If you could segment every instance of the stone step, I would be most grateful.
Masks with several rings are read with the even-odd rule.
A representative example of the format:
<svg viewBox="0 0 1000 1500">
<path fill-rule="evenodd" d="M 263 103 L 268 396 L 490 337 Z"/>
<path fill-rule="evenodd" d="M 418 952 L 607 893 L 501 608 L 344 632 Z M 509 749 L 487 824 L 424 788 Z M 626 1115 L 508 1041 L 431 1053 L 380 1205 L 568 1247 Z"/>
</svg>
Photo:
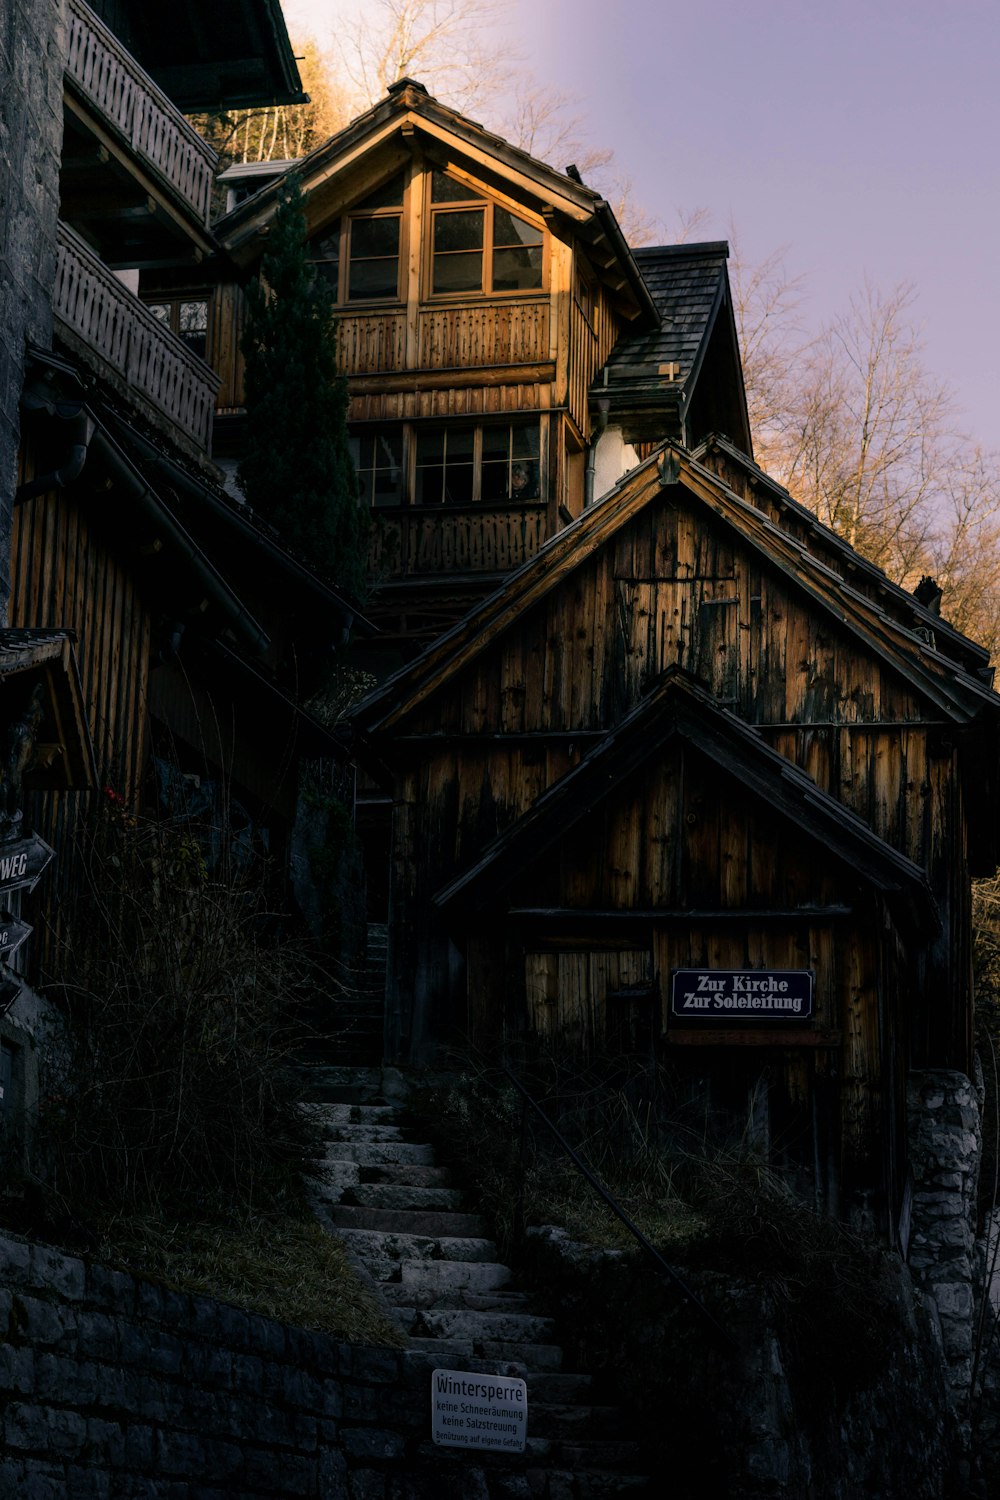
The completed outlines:
<svg viewBox="0 0 1000 1500">
<path fill-rule="evenodd" d="M 447 1168 L 436 1166 L 415 1165 L 408 1163 L 363 1163 L 361 1167 L 361 1182 L 366 1185 L 374 1184 L 425 1187 L 434 1187 L 450 1185 L 451 1180 L 450 1174 Z"/>
<path fill-rule="evenodd" d="M 441 1286 L 429 1281 L 419 1287 L 406 1279 L 402 1281 L 384 1281 L 379 1283 L 379 1295 L 390 1307 L 415 1314 L 418 1309 L 466 1309 L 472 1311 L 504 1311 L 537 1314 L 536 1300 L 529 1293 L 517 1292 L 513 1293 L 474 1286 Z M 412 1262 L 408 1266 L 417 1266 L 426 1263 Z"/>
<path fill-rule="evenodd" d="M 342 1201 L 345 1206 L 394 1211 L 411 1210 L 418 1212 L 453 1212 L 460 1208 L 462 1200 L 461 1191 L 453 1188 L 408 1186 L 404 1184 L 372 1183 L 362 1183 L 345 1194 Z"/>
<path fill-rule="evenodd" d="M 431 1210 L 377 1208 L 342 1204 L 332 1212 L 333 1223 L 339 1228 L 365 1229 L 391 1233 L 402 1233 L 437 1238 L 444 1236 L 452 1238 L 483 1238 L 486 1233 L 485 1223 L 479 1215 Z"/>
<path fill-rule="evenodd" d="M 661 1484 L 654 1490 L 648 1477 L 636 1473 L 626 1474 L 590 1468 L 569 1470 L 547 1466 L 542 1474 L 529 1475 L 529 1495 L 531 1499 L 552 1496 L 571 1497 L 575 1500 L 612 1500 L 626 1494 L 636 1500 L 661 1500 L 665 1492 Z M 532 1479 L 537 1487 L 532 1488 Z"/>
<path fill-rule="evenodd" d="M 398 1110 L 392 1105 L 311 1102 L 301 1106 L 321 1128 L 342 1128 L 347 1125 L 391 1125 L 397 1120 Z"/>
<path fill-rule="evenodd" d="M 508 1287 L 513 1276 L 509 1267 L 494 1262 L 447 1260 L 408 1260 L 401 1263 L 400 1285 L 404 1288 L 420 1291 L 436 1290 L 440 1292 L 467 1289 L 479 1292 L 489 1292 Z"/>
<path fill-rule="evenodd" d="M 529 1381 L 542 1373 L 556 1373 L 561 1370 L 563 1355 L 562 1347 L 537 1343 L 525 1343 L 514 1340 L 479 1340 L 468 1338 L 429 1337 L 423 1334 L 412 1334 L 407 1349 L 415 1355 L 422 1354 L 435 1361 L 433 1368 L 474 1369 L 473 1365 L 466 1365 L 463 1361 L 475 1359 L 501 1367 L 508 1372 L 515 1370 Z"/>
<path fill-rule="evenodd" d="M 553 1375 L 529 1374 L 525 1365 L 516 1361 L 507 1362 L 481 1359 L 472 1353 L 472 1344 L 462 1341 L 426 1340 L 413 1340 L 401 1353 L 402 1361 L 412 1370 L 429 1372 L 439 1368 L 502 1375 L 534 1381 L 571 1380 L 575 1378 L 586 1380 L 590 1377 L 564 1377 Z M 446 1352 L 454 1347 L 455 1353 Z M 529 1384 L 529 1402 L 531 1388 Z"/>
<path fill-rule="evenodd" d="M 403 1141 L 406 1137 L 399 1126 L 387 1124 L 362 1124 L 347 1123 L 340 1125 L 329 1125 L 324 1132 L 324 1139 L 328 1148 L 329 1144 L 353 1143 L 364 1144 L 395 1142 Z"/>
<path fill-rule="evenodd" d="M 520 1345 L 552 1343 L 555 1331 L 553 1320 L 542 1316 L 515 1312 L 480 1312 L 466 1309 L 458 1310 L 422 1311 L 418 1320 L 419 1326 L 412 1331 L 419 1336 L 437 1336 L 445 1339 L 462 1338 L 472 1339 L 476 1345 L 515 1344 Z M 484 1357 L 494 1357 L 494 1349 L 484 1350 Z M 506 1357 L 506 1349 L 495 1357 Z"/>
<path fill-rule="evenodd" d="M 405 1140 L 381 1143 L 359 1142 L 332 1142 L 326 1147 L 325 1155 L 328 1160 L 349 1160 L 364 1166 L 418 1166 L 434 1166 L 434 1153 L 431 1145 L 411 1143 Z"/>
<path fill-rule="evenodd" d="M 539 1372 L 531 1375 L 528 1380 L 528 1391 L 529 1403 L 536 1402 L 543 1404 L 563 1405 L 575 1402 L 585 1402 L 589 1399 L 593 1385 L 592 1375 L 581 1373 L 555 1373 Z"/>
<path fill-rule="evenodd" d="M 319 1167 L 316 1181 L 321 1192 L 326 1196 L 328 1191 L 336 1190 L 336 1198 L 338 1202 L 340 1193 L 346 1187 L 360 1185 L 360 1169 L 357 1163 L 352 1161 L 326 1161 Z"/>
<path fill-rule="evenodd" d="M 344 1228 L 337 1231 L 348 1248 L 361 1258 L 390 1258 L 404 1263 L 411 1260 L 441 1264 L 449 1262 L 497 1262 L 497 1247 L 494 1242 L 483 1238 L 430 1237 L 401 1233 L 384 1233 L 374 1230 Z"/>
<path fill-rule="evenodd" d="M 575 1442 L 597 1440 L 621 1441 L 622 1413 L 619 1408 L 607 1406 L 591 1406 L 584 1403 L 551 1405 L 539 1401 L 529 1388 L 529 1429 L 533 1436 Z"/>
<path fill-rule="evenodd" d="M 527 1341 L 485 1339 L 481 1341 L 474 1341 L 474 1350 L 482 1358 L 519 1361 L 524 1363 L 530 1372 L 545 1371 L 555 1372 L 562 1369 L 563 1353 L 561 1346 Z"/>
</svg>

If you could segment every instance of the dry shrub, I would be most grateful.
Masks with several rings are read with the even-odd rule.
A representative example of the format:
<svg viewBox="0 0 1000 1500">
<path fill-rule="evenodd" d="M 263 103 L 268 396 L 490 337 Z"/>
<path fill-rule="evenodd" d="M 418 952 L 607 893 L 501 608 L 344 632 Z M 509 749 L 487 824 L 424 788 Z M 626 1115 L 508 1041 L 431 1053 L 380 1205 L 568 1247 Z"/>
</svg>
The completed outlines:
<svg viewBox="0 0 1000 1500">
<path fill-rule="evenodd" d="M 311 978 L 305 955 L 282 937 L 280 926 L 268 912 L 261 872 L 229 877 L 206 869 L 199 842 L 191 832 L 130 815 L 113 794 L 80 839 L 77 894 L 64 919 L 56 981 L 48 988 L 65 1013 L 64 1049 L 49 1067 L 40 1125 L 52 1187 L 74 1215 L 138 1214 L 182 1208 L 185 1213 L 250 1212 L 292 1190 L 309 1143 L 305 1118 L 297 1108 L 290 1064 L 295 1035 L 291 1017 Z"/>
</svg>

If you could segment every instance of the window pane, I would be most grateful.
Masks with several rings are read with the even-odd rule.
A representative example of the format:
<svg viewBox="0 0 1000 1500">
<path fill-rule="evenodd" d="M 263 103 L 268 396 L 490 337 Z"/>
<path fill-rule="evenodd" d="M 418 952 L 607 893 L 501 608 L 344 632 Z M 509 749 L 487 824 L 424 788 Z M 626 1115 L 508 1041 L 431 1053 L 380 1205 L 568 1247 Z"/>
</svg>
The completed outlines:
<svg viewBox="0 0 1000 1500">
<path fill-rule="evenodd" d="M 189 301 L 180 303 L 179 330 L 182 335 L 197 333 L 203 334 L 207 331 L 208 321 L 208 306 L 206 301 Z"/>
<path fill-rule="evenodd" d="M 510 428 L 505 426 L 501 427 L 493 427 L 485 426 L 483 432 L 483 442 L 482 446 L 483 462 L 500 461 L 506 464 L 509 458 L 510 442 Z"/>
<path fill-rule="evenodd" d="M 376 190 L 355 206 L 361 210 L 373 210 L 381 208 L 402 206 L 405 183 L 405 172 L 401 171 L 380 188 Z"/>
<path fill-rule="evenodd" d="M 529 246 L 540 246 L 542 242 L 542 231 L 497 205 L 494 209 L 494 245 L 503 247 L 520 245 Z"/>
<path fill-rule="evenodd" d="M 479 291 L 482 286 L 482 253 L 478 252 L 434 256 L 434 292 L 446 292 Z"/>
<path fill-rule="evenodd" d="M 471 428 L 459 427 L 446 429 L 447 442 L 446 451 L 448 463 L 460 458 L 471 458 L 474 450 L 474 432 Z"/>
<path fill-rule="evenodd" d="M 168 303 L 148 303 L 146 305 L 149 312 L 158 320 L 169 326 L 171 321 L 171 305 Z"/>
<path fill-rule="evenodd" d="M 448 504 L 471 504 L 473 497 L 474 466 L 471 461 L 457 464 L 448 463 L 445 470 L 445 499 Z"/>
<path fill-rule="evenodd" d="M 349 290 L 349 297 L 353 299 L 370 298 L 393 298 L 397 297 L 398 281 L 398 259 L 364 260 L 352 263 L 350 267 Z"/>
<path fill-rule="evenodd" d="M 542 286 L 542 250 L 540 246 L 526 249 L 506 249 L 495 251 L 493 258 L 493 290 L 522 290 L 537 289 Z"/>
<path fill-rule="evenodd" d="M 532 500 L 539 498 L 538 467 L 537 462 L 526 460 L 515 460 L 512 464 L 510 493 L 513 500 Z"/>
<path fill-rule="evenodd" d="M 463 251 L 483 248 L 484 212 L 480 210 L 463 211 L 437 213 L 434 218 L 434 251 Z"/>
<path fill-rule="evenodd" d="M 397 428 L 378 429 L 373 438 L 373 460 L 378 467 L 402 466 L 402 428 Z"/>
<path fill-rule="evenodd" d="M 308 247 L 308 254 L 310 259 L 321 260 L 335 260 L 339 259 L 340 237 L 340 228 L 338 220 L 322 238 L 318 238 L 311 241 Z"/>
<path fill-rule="evenodd" d="M 455 201 L 475 200 L 481 197 L 480 194 L 465 186 L 441 171 L 435 169 L 432 173 L 431 197 L 433 203 L 443 203 Z"/>
<path fill-rule="evenodd" d="M 350 247 L 352 257 L 365 257 L 399 255 L 400 219 L 395 216 L 381 218 L 353 220 L 351 224 L 351 242 Z"/>
<path fill-rule="evenodd" d="M 417 467 L 415 474 L 415 504 L 437 504 L 442 502 L 443 494 L 444 468 L 440 465 L 429 465 L 425 467 Z"/>
<path fill-rule="evenodd" d="M 482 465 L 481 486 L 481 500 L 486 503 L 502 502 L 508 499 L 508 486 L 509 466 L 507 461 L 486 463 Z"/>
<path fill-rule="evenodd" d="M 445 433 L 443 428 L 436 429 L 423 429 L 418 432 L 417 439 L 416 460 L 419 465 L 435 462 L 443 462 Z"/>
<path fill-rule="evenodd" d="M 511 431 L 513 458 L 537 459 L 539 454 L 539 428 L 537 423 L 512 424 Z"/>
</svg>

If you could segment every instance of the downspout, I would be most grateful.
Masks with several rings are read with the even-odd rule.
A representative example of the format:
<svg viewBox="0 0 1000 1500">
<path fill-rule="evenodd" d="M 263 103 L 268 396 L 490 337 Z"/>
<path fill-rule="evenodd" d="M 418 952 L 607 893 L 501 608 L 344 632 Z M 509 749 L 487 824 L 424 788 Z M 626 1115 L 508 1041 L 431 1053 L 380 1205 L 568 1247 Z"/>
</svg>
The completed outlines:
<svg viewBox="0 0 1000 1500">
<path fill-rule="evenodd" d="M 596 465 L 596 450 L 599 441 L 607 427 L 610 405 L 608 398 L 600 398 L 597 403 L 597 413 L 588 450 L 585 469 L 584 509 L 588 509 L 593 505 Z"/>
<path fill-rule="evenodd" d="M 28 412 L 43 411 L 67 423 L 69 443 L 69 454 L 62 466 L 20 485 L 14 496 L 15 506 L 52 489 L 64 489 L 79 478 L 86 462 L 90 443 L 96 430 L 96 424 L 82 402 L 52 400 L 51 396 L 30 388 L 22 395 L 22 406 Z"/>
</svg>

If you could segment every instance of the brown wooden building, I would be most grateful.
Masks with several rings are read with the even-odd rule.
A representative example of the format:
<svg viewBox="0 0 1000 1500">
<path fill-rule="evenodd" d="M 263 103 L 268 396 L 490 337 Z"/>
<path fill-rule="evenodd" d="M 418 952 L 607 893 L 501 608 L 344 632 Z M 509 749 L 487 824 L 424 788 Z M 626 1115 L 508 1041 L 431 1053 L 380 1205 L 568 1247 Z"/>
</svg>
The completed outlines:
<svg viewBox="0 0 1000 1500">
<path fill-rule="evenodd" d="M 232 0 L 207 19 L 193 3 L 157 17 L 134 0 L 68 1 L 65 29 L 54 30 L 50 55 L 61 72 L 62 146 L 58 166 L 58 216 L 52 222 L 51 342 L 28 349 L 21 391 L 21 445 L 10 542 L 10 625 L 68 633 L 76 651 L 98 779 L 131 802 L 157 795 L 156 759 L 214 789 L 205 817 L 225 818 L 234 803 L 279 856 L 295 817 L 300 759 L 343 753 L 301 706 L 357 620 L 356 611 L 318 579 L 228 494 L 210 453 L 218 378 L 204 359 L 207 303 L 194 296 L 171 308 L 151 307 L 138 296 L 141 276 L 186 275 L 218 253 L 209 220 L 217 158 L 180 109 L 302 98 L 277 0 Z M 49 793 L 37 812 L 40 831 L 68 856 L 80 777 Z"/>
<path fill-rule="evenodd" d="M 875 1205 L 883 1226 L 896 1224 L 905 1187 L 904 1083 L 911 1066 L 972 1067 L 969 875 L 994 869 L 998 834 L 996 775 L 1000 701 L 990 688 L 984 654 L 832 537 L 729 443 L 711 441 L 693 454 L 666 443 L 506 581 L 486 602 L 360 706 L 354 718 L 363 762 L 378 767 L 394 803 L 387 1041 L 390 1055 L 423 1059 L 443 1040 L 465 1037 L 490 1050 L 511 1039 L 561 1045 L 593 1060 L 622 1050 L 665 1063 L 681 1097 L 703 1096 L 746 1121 L 749 1108 L 772 1152 L 827 1204 Z M 762 992 L 800 997 L 756 1004 Z"/>
</svg>

